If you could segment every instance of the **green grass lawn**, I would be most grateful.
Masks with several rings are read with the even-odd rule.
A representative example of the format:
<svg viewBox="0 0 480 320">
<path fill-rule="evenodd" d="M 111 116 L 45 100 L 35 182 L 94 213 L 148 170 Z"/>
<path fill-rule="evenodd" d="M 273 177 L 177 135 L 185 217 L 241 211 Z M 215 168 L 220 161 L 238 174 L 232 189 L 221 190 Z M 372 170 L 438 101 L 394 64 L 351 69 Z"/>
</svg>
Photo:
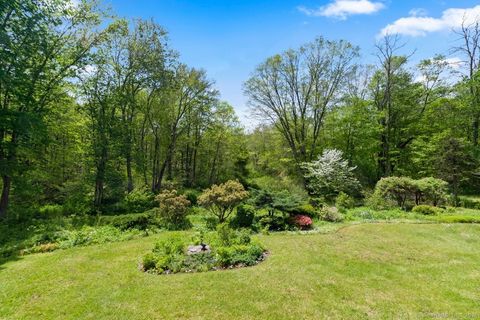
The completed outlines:
<svg viewBox="0 0 480 320">
<path fill-rule="evenodd" d="M 152 248 L 153 242 L 166 234 L 122 242 L 62 250 L 50 253 L 29 255 L 0 265 L 0 319 L 257 319 L 383 318 L 480 318 L 480 236 L 480 225 L 395 224 L 365 224 L 350 226 L 328 234 L 276 234 L 259 237 L 271 253 L 267 260 L 255 267 L 215 272 L 161 276 L 142 273 L 136 268 L 140 256 Z"/>
</svg>

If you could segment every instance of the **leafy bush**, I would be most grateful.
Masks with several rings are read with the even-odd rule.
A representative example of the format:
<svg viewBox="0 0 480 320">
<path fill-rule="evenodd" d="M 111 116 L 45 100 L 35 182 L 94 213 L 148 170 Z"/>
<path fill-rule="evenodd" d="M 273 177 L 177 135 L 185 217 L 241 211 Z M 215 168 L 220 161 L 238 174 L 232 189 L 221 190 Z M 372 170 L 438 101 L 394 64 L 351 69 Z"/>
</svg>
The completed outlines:
<svg viewBox="0 0 480 320">
<path fill-rule="evenodd" d="M 416 185 L 414 180 L 410 178 L 406 177 L 386 177 L 388 178 L 383 178 L 379 181 L 377 183 L 374 194 L 376 196 L 385 199 L 393 199 L 401 209 L 406 209 L 406 201 L 415 193 L 416 189 Z"/>
<path fill-rule="evenodd" d="M 189 206 L 191 202 L 183 195 L 178 195 L 176 190 L 165 190 L 157 195 L 155 199 L 159 202 L 159 210 L 157 210 L 160 217 L 170 229 L 174 229 L 185 228 L 188 224 L 186 219 Z"/>
<path fill-rule="evenodd" d="M 318 159 L 318 160 L 303 164 L 306 173 L 304 174 L 309 189 L 312 194 L 332 199 L 341 192 L 350 193 L 356 192 L 360 189 L 360 184 L 353 172 L 357 167 L 350 167 L 347 160 L 343 160 L 343 154 L 340 150 L 332 149 L 326 149 Z"/>
<path fill-rule="evenodd" d="M 427 205 L 416 205 L 412 210 L 413 212 L 424 215 L 435 215 L 437 214 L 439 209 L 435 207 Z"/>
<path fill-rule="evenodd" d="M 156 216 L 154 212 L 146 212 L 148 213 L 127 214 L 123 215 L 111 216 L 102 216 L 99 220 L 99 224 L 104 225 L 110 225 L 115 227 L 123 231 L 128 230 L 135 229 L 144 231 L 145 230 L 150 230 L 162 227 L 162 223 Z"/>
<path fill-rule="evenodd" d="M 220 223 L 222 223 L 228 218 L 238 204 L 248 197 L 248 193 L 238 181 L 230 180 L 220 185 L 214 185 L 203 191 L 203 192 L 198 199 L 199 204 L 203 206 L 209 210 L 218 218 Z"/>
<path fill-rule="evenodd" d="M 249 205 L 241 205 L 237 207 L 236 214 L 235 218 L 231 220 L 231 225 L 238 228 L 250 228 L 252 225 L 254 220 L 255 214 L 255 208 Z"/>
<path fill-rule="evenodd" d="M 64 214 L 64 210 L 63 206 L 56 204 L 49 204 L 43 206 L 39 208 L 39 218 L 48 219 L 56 218 L 60 217 Z"/>
<path fill-rule="evenodd" d="M 217 256 L 216 258 L 219 265 L 223 267 L 236 266 L 250 266 L 256 264 L 262 255 L 264 251 L 263 247 L 257 244 L 253 244 L 249 245 L 234 245 L 226 247 L 221 247 L 217 249 Z"/>
<path fill-rule="evenodd" d="M 326 207 L 320 211 L 320 218 L 325 221 L 332 222 L 342 222 L 345 218 L 342 213 L 340 213 L 336 207 Z"/>
<path fill-rule="evenodd" d="M 448 183 L 440 179 L 430 177 L 426 177 L 415 181 L 416 190 L 415 191 L 415 202 L 417 206 L 424 200 L 430 203 L 435 207 L 441 203 L 445 203 L 447 198 L 447 193 Z"/>
<path fill-rule="evenodd" d="M 282 231 L 290 229 L 290 223 L 288 218 L 284 215 L 268 214 L 270 215 L 265 215 L 261 217 L 260 218 L 258 222 L 260 226 L 260 229 L 274 231 Z"/>
<path fill-rule="evenodd" d="M 426 201 L 436 206 L 441 203 L 446 201 L 447 195 L 447 183 L 442 180 L 429 177 L 417 180 L 406 177 L 390 177 L 386 178 L 383 178 L 377 183 L 373 197 L 377 202 L 381 199 L 388 201 L 389 200 L 394 200 L 399 207 L 403 209 L 407 209 L 407 207 L 412 200 L 417 205 L 418 205 Z"/>
<path fill-rule="evenodd" d="M 314 208 L 312 204 L 307 203 L 296 207 L 287 212 L 294 215 L 302 215 L 307 216 L 311 218 L 314 218 L 318 216 L 318 211 Z"/>
<path fill-rule="evenodd" d="M 303 198 L 295 194 L 290 193 L 286 190 L 276 191 L 252 189 L 252 193 L 253 195 L 250 202 L 255 206 L 260 209 L 267 209 L 270 215 L 273 215 L 276 210 L 283 212 L 292 212 L 296 209 L 302 206 Z"/>
<path fill-rule="evenodd" d="M 479 210 L 480 208 L 480 199 L 464 196 L 460 196 L 458 200 L 458 205 L 465 208 L 475 209 Z"/>
<path fill-rule="evenodd" d="M 311 197 L 309 201 L 311 205 L 315 208 L 319 209 L 320 208 L 324 208 L 322 207 L 326 206 L 327 202 L 325 198 L 326 197 Z"/>
<path fill-rule="evenodd" d="M 186 198 L 190 203 L 190 205 L 194 206 L 197 205 L 198 201 L 198 198 L 199 192 L 198 192 L 194 190 L 189 190 L 184 194 Z"/>
<path fill-rule="evenodd" d="M 293 224 L 299 228 L 303 230 L 309 229 L 312 227 L 313 223 L 312 219 L 310 217 L 303 215 L 297 215 L 293 217 Z"/>
<path fill-rule="evenodd" d="M 341 213 L 342 212 L 346 211 L 346 209 L 350 209 L 354 207 L 355 205 L 355 200 L 350 196 L 343 192 L 340 192 L 336 199 L 335 204 Z"/>
<path fill-rule="evenodd" d="M 154 195 L 148 188 L 144 187 L 145 188 L 138 188 L 126 195 L 123 201 L 124 203 L 124 207 L 127 212 L 143 212 L 152 209 L 154 206 Z"/>
</svg>

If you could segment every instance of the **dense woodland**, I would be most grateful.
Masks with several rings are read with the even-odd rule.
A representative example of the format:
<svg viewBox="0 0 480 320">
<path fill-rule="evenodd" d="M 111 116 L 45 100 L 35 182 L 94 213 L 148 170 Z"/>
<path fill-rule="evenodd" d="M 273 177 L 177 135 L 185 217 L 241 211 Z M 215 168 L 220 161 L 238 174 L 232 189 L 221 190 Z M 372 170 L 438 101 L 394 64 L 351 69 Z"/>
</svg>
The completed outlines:
<svg viewBox="0 0 480 320">
<path fill-rule="evenodd" d="M 461 30 L 454 30 L 459 39 L 450 50 L 464 61 L 453 66 L 447 57 L 439 55 L 414 65 L 415 52 L 407 52 L 404 40 L 394 35 L 385 36 L 375 44 L 376 64 L 365 64 L 359 47 L 342 40 L 328 40 L 320 36 L 302 47 L 288 50 L 266 59 L 251 74 L 243 88 L 258 127 L 247 130 L 242 126 L 232 106 L 220 99 L 213 80 L 205 72 L 182 63 L 181 55 L 170 46 L 167 32 L 159 23 L 148 20 L 127 20 L 113 16 L 101 3 L 84 1 L 74 5 L 62 0 L 14 0 L 0 2 L 0 166 L 1 184 L 0 217 L 27 217 L 47 205 L 60 205 L 65 214 L 129 213 L 128 199 L 146 193 L 156 194 L 172 186 L 179 190 L 206 188 L 214 184 L 236 179 L 247 188 L 265 189 L 282 187 L 293 192 L 309 192 L 305 163 L 310 163 L 329 150 L 339 150 L 362 186 L 351 195 L 359 199 L 384 176 L 407 176 L 413 178 L 434 177 L 446 180 L 453 195 L 478 193 L 478 166 L 480 115 L 480 22 L 465 20 Z"/>
</svg>

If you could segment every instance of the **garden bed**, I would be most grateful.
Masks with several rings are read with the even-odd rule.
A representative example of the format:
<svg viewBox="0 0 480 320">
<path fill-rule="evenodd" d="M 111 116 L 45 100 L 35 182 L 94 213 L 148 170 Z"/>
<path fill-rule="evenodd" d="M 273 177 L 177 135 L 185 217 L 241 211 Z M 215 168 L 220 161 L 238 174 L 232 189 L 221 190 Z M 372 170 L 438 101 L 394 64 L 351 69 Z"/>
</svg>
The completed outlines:
<svg viewBox="0 0 480 320">
<path fill-rule="evenodd" d="M 219 225 L 216 232 L 198 232 L 190 241 L 179 235 L 173 235 L 166 239 L 156 243 L 152 251 L 143 256 L 139 269 L 148 273 L 161 274 L 203 272 L 237 268 L 251 266 L 258 264 L 266 258 L 268 253 L 261 244 L 251 239 L 249 231 L 245 230 L 240 231 L 231 229 L 225 224 Z"/>
</svg>

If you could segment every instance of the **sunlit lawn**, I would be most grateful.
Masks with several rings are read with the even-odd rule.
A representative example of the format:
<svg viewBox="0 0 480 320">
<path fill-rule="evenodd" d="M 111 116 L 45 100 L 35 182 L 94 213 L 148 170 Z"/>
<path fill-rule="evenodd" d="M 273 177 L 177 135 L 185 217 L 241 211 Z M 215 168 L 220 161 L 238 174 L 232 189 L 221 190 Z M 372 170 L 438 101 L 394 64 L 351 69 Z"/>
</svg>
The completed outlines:
<svg viewBox="0 0 480 320">
<path fill-rule="evenodd" d="M 138 258 L 151 248 L 155 239 L 164 235 L 123 242 L 57 251 L 52 253 L 31 255 L 0 265 L 0 318 L 11 319 L 269 319 L 372 318 L 480 318 L 480 225 L 400 224 L 363 224 L 340 229 L 337 233 L 304 235 L 294 234 L 277 234 L 259 237 L 271 253 L 266 261 L 255 267 L 206 273 L 159 276 L 144 274 L 137 269 Z"/>
</svg>

